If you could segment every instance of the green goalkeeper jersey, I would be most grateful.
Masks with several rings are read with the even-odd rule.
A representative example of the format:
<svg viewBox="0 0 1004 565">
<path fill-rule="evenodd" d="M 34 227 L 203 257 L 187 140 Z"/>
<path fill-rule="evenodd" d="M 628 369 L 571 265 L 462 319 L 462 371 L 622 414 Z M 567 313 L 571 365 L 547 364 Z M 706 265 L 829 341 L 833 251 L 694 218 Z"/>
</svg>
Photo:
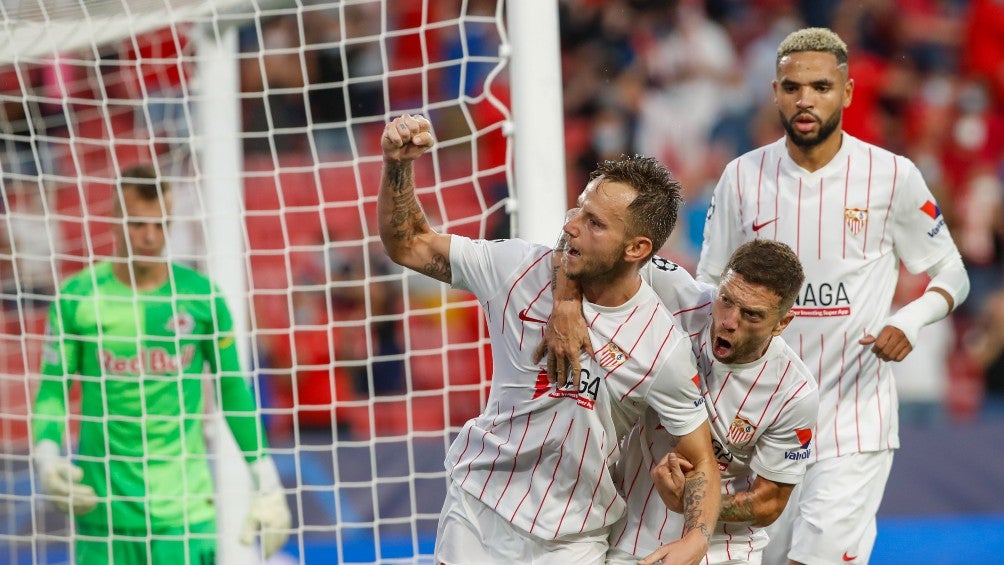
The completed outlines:
<svg viewBox="0 0 1004 565">
<path fill-rule="evenodd" d="M 67 400 L 74 381 L 80 384 L 79 444 L 74 462 L 84 470 L 83 482 L 93 487 L 101 502 L 94 510 L 76 518 L 87 530 L 154 531 L 214 520 L 212 481 L 203 437 L 204 389 L 214 391 L 247 462 L 260 458 L 266 443 L 255 413 L 256 404 L 242 372 L 232 331 L 232 319 L 221 293 L 205 276 L 180 265 L 171 265 L 169 281 L 156 291 L 138 291 L 114 277 L 111 263 L 105 261 L 74 275 L 63 286 L 51 310 L 41 368 L 42 380 L 34 405 L 33 432 L 35 443 L 46 438 L 62 444 L 67 418 Z M 206 365 L 214 378 L 206 379 Z"/>
</svg>

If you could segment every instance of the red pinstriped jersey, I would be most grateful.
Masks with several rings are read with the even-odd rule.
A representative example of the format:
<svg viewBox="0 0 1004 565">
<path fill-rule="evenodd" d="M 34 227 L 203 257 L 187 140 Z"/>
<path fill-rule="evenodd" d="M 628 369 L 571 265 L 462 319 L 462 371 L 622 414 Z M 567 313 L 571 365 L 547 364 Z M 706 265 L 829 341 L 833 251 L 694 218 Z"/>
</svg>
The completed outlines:
<svg viewBox="0 0 1004 565">
<path fill-rule="evenodd" d="M 454 287 L 473 292 L 482 304 L 491 336 L 494 373 L 487 405 L 480 415 L 467 422 L 450 448 L 445 463 L 452 480 L 518 528 L 539 539 L 552 540 L 564 535 L 602 531 L 624 515 L 624 502 L 616 490 L 608 468 L 616 452 L 618 440 L 639 418 L 646 406 L 655 410 L 662 425 L 680 436 L 691 432 L 708 418 L 695 379 L 697 371 L 689 341 L 647 283 L 624 305 L 608 308 L 585 302 L 583 306 L 596 357 L 583 356 L 580 388 L 557 388 L 531 359 L 553 305 L 550 289 L 552 252 L 549 248 L 516 240 L 488 242 L 452 236 L 450 257 Z"/>
<path fill-rule="evenodd" d="M 801 482 L 812 448 L 812 433 L 818 407 L 818 397 L 814 379 L 793 350 L 780 338 L 774 338 L 764 357 L 750 364 L 725 366 L 715 360 L 708 346 L 709 330 L 704 330 L 694 341 L 702 353 L 698 360 L 702 391 L 709 414 L 715 455 L 722 477 L 722 494 L 729 495 L 750 490 L 757 475 L 790 485 Z M 625 520 L 612 529 L 610 543 L 631 554 L 645 556 L 663 544 L 681 538 L 684 526 L 684 517 L 668 510 L 662 502 L 650 476 L 651 469 L 675 444 L 675 438 L 666 432 L 656 419 L 646 414 L 641 424 L 633 429 L 622 445 L 623 453 L 616 472 L 628 506 Z M 766 547 L 767 533 L 751 524 L 719 521 L 710 541 L 709 554 L 712 563 L 733 559 L 746 559 L 752 551 Z"/>
<path fill-rule="evenodd" d="M 684 270 L 669 262 L 657 258 L 642 273 L 690 336 L 698 361 L 701 387 L 709 417 L 715 455 L 721 473 L 723 496 L 750 490 L 757 475 L 786 484 L 801 483 L 812 449 L 812 433 L 816 420 L 818 401 L 815 379 L 793 350 L 779 337 L 773 339 L 765 354 L 753 363 L 726 365 L 716 361 L 710 347 L 710 310 L 715 290 L 713 286 L 697 282 Z M 673 446 L 677 440 L 660 427 L 658 420 L 647 415 L 624 440 L 616 474 L 628 505 L 626 519 L 611 530 L 610 543 L 622 550 L 640 557 L 649 554 L 662 544 L 678 539 L 683 531 L 683 516 L 666 510 L 650 478 L 651 469 Z M 748 558 L 750 552 L 766 545 L 766 533 L 748 523 L 719 523 L 709 543 L 709 563 Z"/>
<path fill-rule="evenodd" d="M 898 448 L 898 405 L 891 367 L 857 342 L 864 334 L 878 335 L 889 315 L 901 260 L 912 273 L 922 272 L 957 251 L 936 202 L 916 166 L 910 160 L 845 134 L 839 152 L 825 167 L 811 173 L 796 165 L 788 154 L 783 139 L 743 155 L 729 164 L 716 187 L 708 216 L 698 274 L 699 280 L 717 282 L 732 250 L 745 241 L 763 237 L 785 242 L 799 255 L 807 277 L 795 308 L 797 316 L 786 331 L 784 337 L 818 379 L 820 402 L 814 460 L 858 452 Z"/>
</svg>

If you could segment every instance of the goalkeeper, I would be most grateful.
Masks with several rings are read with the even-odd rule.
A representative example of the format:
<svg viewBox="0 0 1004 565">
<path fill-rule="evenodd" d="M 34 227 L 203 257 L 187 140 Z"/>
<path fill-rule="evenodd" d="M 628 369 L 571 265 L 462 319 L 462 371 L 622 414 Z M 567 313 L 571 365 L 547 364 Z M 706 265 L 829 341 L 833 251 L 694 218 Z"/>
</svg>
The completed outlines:
<svg viewBox="0 0 1004 565">
<path fill-rule="evenodd" d="M 242 375 L 229 311 L 218 289 L 205 276 L 163 258 L 172 197 L 169 187 L 148 164 L 123 169 L 115 204 L 115 258 L 86 268 L 66 281 L 52 306 L 32 422 L 36 465 L 42 489 L 50 500 L 76 517 L 75 551 L 77 563 L 192 563 L 201 565 L 215 562 L 215 513 L 212 482 L 203 433 L 205 364 L 210 366 L 217 401 L 252 472 L 256 490 L 240 541 L 250 545 L 259 527 L 262 531 L 262 550 L 267 558 L 287 539 L 291 518 L 274 462 L 265 453 L 266 441 L 256 414 L 255 400 Z M 59 454 L 67 419 L 67 399 L 73 382 L 81 386 L 81 408 L 78 453 L 72 462 Z"/>
</svg>

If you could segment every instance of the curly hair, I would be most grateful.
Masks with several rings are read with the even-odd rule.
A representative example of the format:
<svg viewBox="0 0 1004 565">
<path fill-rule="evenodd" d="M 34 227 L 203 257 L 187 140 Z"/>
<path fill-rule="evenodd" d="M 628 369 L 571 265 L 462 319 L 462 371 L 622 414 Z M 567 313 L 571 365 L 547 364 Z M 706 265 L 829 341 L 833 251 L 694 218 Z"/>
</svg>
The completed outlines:
<svg viewBox="0 0 1004 565">
<path fill-rule="evenodd" d="M 846 72 L 848 67 L 848 49 L 846 44 L 836 33 L 828 28 L 804 28 L 791 33 L 781 42 L 777 50 L 776 65 L 780 66 L 781 60 L 789 54 L 803 52 L 824 52 L 833 54 L 836 58 L 840 69 Z"/>
</svg>

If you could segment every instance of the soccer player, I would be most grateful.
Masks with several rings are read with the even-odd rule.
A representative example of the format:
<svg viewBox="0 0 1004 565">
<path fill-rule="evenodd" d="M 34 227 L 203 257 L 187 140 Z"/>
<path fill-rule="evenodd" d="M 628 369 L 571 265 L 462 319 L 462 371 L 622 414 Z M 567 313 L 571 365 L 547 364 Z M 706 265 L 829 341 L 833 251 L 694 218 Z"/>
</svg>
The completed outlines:
<svg viewBox="0 0 1004 565">
<path fill-rule="evenodd" d="M 820 410 L 814 437 L 816 447 L 804 480 L 794 491 L 787 512 L 769 529 L 772 540 L 764 554 L 764 563 L 867 563 L 876 535 L 875 518 L 899 441 L 896 390 L 889 361 L 901 361 L 911 350 L 921 327 L 946 316 L 967 297 L 969 285 L 967 273 L 936 202 L 916 166 L 906 158 L 861 141 L 842 131 L 842 110 L 851 104 L 854 82 L 849 76 L 847 46 L 836 34 L 824 28 L 808 28 L 791 33 L 777 48 L 774 100 L 786 136 L 737 158 L 727 166 L 714 192 L 705 229 L 697 279 L 718 283 L 732 251 L 745 241 L 761 238 L 785 242 L 800 256 L 806 276 L 786 338 L 818 378 Z M 932 279 L 923 295 L 889 316 L 901 260 L 912 273 L 925 271 Z"/>
<path fill-rule="evenodd" d="M 642 273 L 691 337 L 697 354 L 701 388 L 709 416 L 716 458 L 722 477 L 721 513 L 704 564 L 757 565 L 768 538 L 763 529 L 781 514 L 794 487 L 804 475 L 819 406 L 815 378 L 780 336 L 795 315 L 790 311 L 804 279 L 800 261 L 785 244 L 757 239 L 740 246 L 732 255 L 719 288 L 694 281 L 685 270 L 659 259 Z M 673 449 L 675 439 L 649 414 L 623 441 L 616 472 L 627 503 L 626 518 L 612 528 L 607 564 L 657 563 L 664 551 L 659 546 L 677 538 L 682 528 L 683 517 L 658 501 L 660 497 L 674 508 L 680 507 L 677 485 L 683 481 L 684 469 Z"/>
<path fill-rule="evenodd" d="M 203 434 L 205 365 L 215 377 L 213 391 L 252 473 L 256 488 L 241 540 L 249 545 L 260 526 L 264 556 L 271 555 L 286 541 L 291 518 L 275 465 L 265 453 L 266 441 L 256 416 L 254 398 L 241 370 L 228 309 L 221 293 L 205 276 L 163 258 L 172 197 L 168 186 L 148 164 L 123 169 L 115 203 L 115 258 L 82 270 L 64 283 L 51 309 L 41 368 L 42 378 L 33 410 L 34 459 L 43 491 L 58 507 L 75 515 L 75 559 L 80 564 L 215 563 L 215 513 L 213 490 Z M 72 461 L 59 455 L 66 428 L 68 392 L 75 383 L 81 387 L 79 446 Z"/>
<path fill-rule="evenodd" d="M 601 164 L 583 193 L 581 209 L 564 224 L 569 246 L 559 264 L 550 248 L 518 240 L 484 241 L 436 233 L 430 227 L 415 195 L 413 161 L 434 144 L 430 123 L 422 117 L 404 115 L 387 124 L 383 134 L 384 170 L 377 202 L 381 237 L 391 260 L 477 296 L 485 312 L 491 336 L 494 372 L 487 406 L 479 416 L 467 422 L 447 453 L 446 466 L 451 478 L 437 533 L 436 561 L 449 564 L 604 563 L 609 526 L 624 514 L 624 500 L 617 494 L 609 468 L 619 439 L 649 406 L 657 412 L 661 424 L 681 440 L 676 449 L 695 466 L 685 485 L 685 533 L 668 551 L 678 563 L 699 564 L 718 515 L 720 475 L 714 462 L 706 413 L 695 380 L 697 371 L 688 340 L 637 271 L 672 232 L 680 200 L 680 187 L 667 170 L 652 159 L 637 157 Z M 582 286 L 596 358 L 583 361 L 579 388 L 555 386 L 532 358 L 552 304 L 551 283 L 553 269 L 560 269 Z"/>
</svg>

